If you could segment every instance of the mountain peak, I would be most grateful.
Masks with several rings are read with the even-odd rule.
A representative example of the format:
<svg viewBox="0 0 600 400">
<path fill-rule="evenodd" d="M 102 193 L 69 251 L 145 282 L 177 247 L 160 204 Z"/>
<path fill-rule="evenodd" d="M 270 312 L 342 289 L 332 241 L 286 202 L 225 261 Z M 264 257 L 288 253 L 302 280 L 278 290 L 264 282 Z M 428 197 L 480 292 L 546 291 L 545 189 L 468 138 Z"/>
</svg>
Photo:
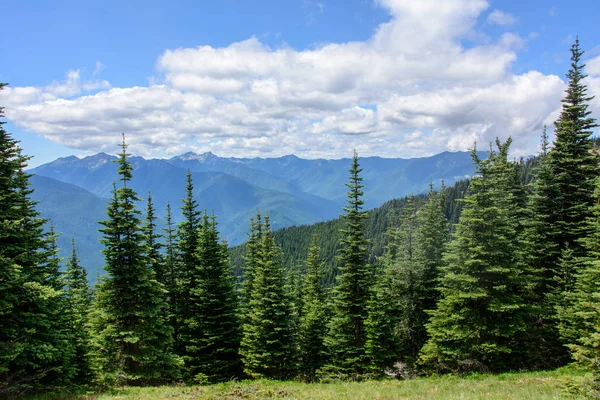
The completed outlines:
<svg viewBox="0 0 600 400">
<path fill-rule="evenodd" d="M 195 153 L 190 151 L 180 155 L 172 158 L 178 159 L 183 161 L 198 160 L 196 161 L 204 162 L 208 159 L 213 159 L 218 157 L 211 152 L 207 152 L 200 154 Z"/>
</svg>

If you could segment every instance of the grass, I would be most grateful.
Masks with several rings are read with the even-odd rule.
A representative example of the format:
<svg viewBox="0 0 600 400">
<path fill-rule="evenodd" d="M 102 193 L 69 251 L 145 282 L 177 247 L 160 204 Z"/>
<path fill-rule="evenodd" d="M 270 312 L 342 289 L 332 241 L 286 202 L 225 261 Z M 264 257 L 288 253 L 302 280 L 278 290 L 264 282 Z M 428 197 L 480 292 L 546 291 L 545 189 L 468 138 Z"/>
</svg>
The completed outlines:
<svg viewBox="0 0 600 400">
<path fill-rule="evenodd" d="M 112 390 L 106 393 L 71 398 L 102 400 L 189 399 L 221 399 L 225 400 L 254 399 L 316 399 L 320 400 L 337 399 L 381 399 L 441 399 L 445 400 L 462 399 L 573 399 L 582 397 L 576 388 L 581 386 L 586 379 L 585 374 L 569 367 L 551 371 L 489 375 L 478 374 L 465 377 L 447 376 L 431 377 L 402 381 L 393 381 L 345 382 L 325 384 L 309 384 L 263 380 L 235 382 L 203 386 L 168 386 L 144 388 L 131 387 Z"/>
</svg>

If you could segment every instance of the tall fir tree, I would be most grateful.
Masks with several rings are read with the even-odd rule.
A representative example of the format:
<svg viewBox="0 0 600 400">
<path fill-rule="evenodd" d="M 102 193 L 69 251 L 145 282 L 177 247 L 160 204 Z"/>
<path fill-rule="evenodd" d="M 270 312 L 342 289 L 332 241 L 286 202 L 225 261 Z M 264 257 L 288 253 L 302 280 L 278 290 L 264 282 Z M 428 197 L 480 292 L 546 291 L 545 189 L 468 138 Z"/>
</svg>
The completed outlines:
<svg viewBox="0 0 600 400">
<path fill-rule="evenodd" d="M 195 279 L 194 271 L 196 262 L 195 255 L 200 233 L 201 223 L 201 212 L 198 208 L 198 202 L 193 198 L 194 192 L 194 188 L 192 176 L 189 168 L 186 177 L 185 198 L 183 199 L 181 208 L 183 219 L 179 224 L 177 228 L 177 244 L 175 270 L 175 284 L 171 298 L 174 307 L 177 311 L 174 320 L 174 327 L 175 349 L 178 354 L 182 356 L 186 352 L 180 339 L 180 331 L 185 320 L 189 318 L 195 318 L 191 309 L 195 306 L 189 300 L 184 288 L 193 286 L 196 282 L 190 282 Z"/>
<path fill-rule="evenodd" d="M 362 197 L 364 192 L 358 156 L 355 150 L 352 162 L 349 181 L 346 185 L 349 189 L 347 205 L 343 208 L 344 212 L 343 216 L 345 228 L 341 230 L 342 235 L 340 252 L 338 258 L 340 266 L 334 291 L 332 316 L 329 326 L 329 332 L 326 341 L 331 358 L 331 364 L 327 369 L 334 373 L 342 375 L 355 380 L 365 373 L 369 363 L 365 351 L 366 334 L 365 329 L 365 322 L 368 316 L 367 305 L 371 293 L 373 278 L 371 267 L 367 262 L 367 240 L 364 233 L 364 220 L 367 214 L 362 210 L 364 203 Z"/>
<path fill-rule="evenodd" d="M 136 207 L 136 203 L 140 200 L 128 184 L 131 180 L 133 167 L 128 160 L 127 146 L 123 135 L 122 151 L 117 162 L 122 187 L 118 188 L 114 186 L 112 199 L 107 209 L 108 219 L 101 222 L 104 248 L 106 274 L 97 286 L 97 293 L 90 324 L 94 333 L 93 349 L 92 353 L 95 371 L 100 382 L 107 384 L 114 383 L 130 385 L 147 385 L 170 381 L 178 376 L 181 362 L 172 352 L 172 329 L 165 319 L 165 291 L 158 281 L 147 256 L 149 250 L 144 244 L 145 239 L 141 229 L 140 211 Z"/>
<path fill-rule="evenodd" d="M 562 337 L 576 361 L 592 369 L 599 378 L 600 376 L 600 177 L 596 179 L 595 200 L 591 217 L 586 221 L 589 235 L 580 241 L 586 250 L 586 255 L 576 260 L 572 260 L 568 263 L 578 262 L 579 272 L 572 292 L 567 292 L 563 294 L 566 298 L 565 306 L 559 307 L 558 312 L 560 320 L 559 328 Z"/>
<path fill-rule="evenodd" d="M 253 268 L 253 283 L 249 294 L 243 326 L 240 350 L 245 373 L 251 377 L 258 378 L 286 379 L 291 377 L 295 374 L 293 357 L 295 344 L 293 342 L 289 300 L 289 296 L 285 290 L 285 282 L 281 259 L 281 250 L 275 242 L 270 226 L 270 219 L 266 214 L 261 230 L 261 238 L 252 261 Z"/>
<path fill-rule="evenodd" d="M 540 210 L 549 212 L 553 219 L 546 222 L 548 230 L 557 236 L 547 238 L 555 241 L 551 255 L 556 256 L 557 249 L 570 248 L 576 258 L 584 255 L 585 251 L 580 240 L 588 234 L 588 227 L 585 221 L 589 218 L 593 201 L 594 181 L 598 174 L 598 156 L 592 151 L 593 145 L 591 138 L 592 129 L 598 126 L 588 110 L 589 103 L 593 96 L 587 96 L 587 88 L 583 82 L 586 76 L 583 71 L 585 65 L 580 62 L 584 53 L 580 48 L 578 38 L 571 48 L 571 68 L 567 74 L 568 84 L 559 119 L 555 123 L 555 132 L 556 136 L 553 147 L 548 154 L 548 162 L 552 177 L 552 182 L 557 187 L 552 194 L 557 197 L 552 200 L 557 203 L 554 209 Z M 560 261 L 555 257 L 546 268 L 551 272 L 541 271 L 551 276 L 551 290 L 557 294 L 571 290 L 574 282 L 577 271 L 571 270 L 562 271 L 557 267 Z"/>
<path fill-rule="evenodd" d="M 29 186 L 30 175 L 25 172 L 30 157 L 24 156 L 18 143 L 4 128 L 5 121 L 0 121 L 0 208 L 2 215 L 0 222 L 0 397 L 4 397 L 47 389 L 68 379 L 70 372 L 63 369 L 71 354 L 71 346 L 66 347 L 59 321 L 55 320 L 56 312 L 62 308 L 63 293 L 55 285 L 58 272 L 53 261 L 52 240 L 43 228 L 46 222 L 35 208 L 36 203 L 29 197 L 33 191 Z M 4 109 L 0 106 L 0 119 Z M 62 375 L 61 382 L 55 378 Z M 6 84 L 0 84 L 1 91 Z"/>
<path fill-rule="evenodd" d="M 185 376 L 189 381 L 210 382 L 229 380 L 240 376 L 241 366 L 239 355 L 240 332 L 237 311 L 237 300 L 232 272 L 229 265 L 226 245 L 219 243 L 219 235 L 215 216 L 209 217 L 205 211 L 201 224 L 200 235 L 195 255 L 196 259 L 194 270 L 190 272 L 189 287 L 184 286 L 183 290 L 187 295 L 189 304 L 191 305 L 189 317 L 182 321 L 181 332 L 181 340 L 184 351 L 183 356 L 185 363 Z"/>
<path fill-rule="evenodd" d="M 440 296 L 437 286 L 443 264 L 443 254 L 450 237 L 450 223 L 445 215 L 446 202 L 444 182 L 436 193 L 431 183 L 427 200 L 417 213 L 416 247 L 415 254 L 416 262 L 421 272 L 422 290 L 419 295 L 419 304 L 416 308 L 422 312 L 435 309 Z"/>
<path fill-rule="evenodd" d="M 66 268 L 63 279 L 67 297 L 70 335 L 74 351 L 74 366 L 75 372 L 74 381 L 80 384 L 84 384 L 90 382 L 92 378 L 92 374 L 89 354 L 90 352 L 90 344 L 88 326 L 88 315 L 90 311 L 91 293 L 88 283 L 86 270 L 81 264 L 76 249 L 74 237 L 71 242 L 72 248 L 71 255 L 66 263 Z"/>
<path fill-rule="evenodd" d="M 306 273 L 303 277 L 303 297 L 302 312 L 299 321 L 299 376 L 306 381 L 315 381 L 317 370 L 323 366 L 327 360 L 327 350 L 325 344 L 327 313 L 325 307 L 326 298 L 323 286 L 324 266 L 319 257 L 318 235 L 314 233 L 306 262 Z"/>
<path fill-rule="evenodd" d="M 147 256 L 149 265 L 153 270 L 158 281 L 164 285 L 165 277 L 166 274 L 164 258 L 162 252 L 163 244 L 160 240 L 162 236 L 157 230 L 155 210 L 150 191 L 148 193 L 145 219 L 141 229 L 144 236 L 145 245 L 147 248 Z"/>
<path fill-rule="evenodd" d="M 263 227 L 261 214 L 257 211 L 256 218 L 250 217 L 250 230 L 246 244 L 246 253 L 244 257 L 244 262 L 243 279 L 240 292 L 240 312 L 243 319 L 248 315 L 247 309 L 251 294 L 253 290 L 254 276 L 258 259 L 258 255 L 262 240 L 262 229 Z"/>
<path fill-rule="evenodd" d="M 367 332 L 367 352 L 371 361 L 372 372 L 379 376 L 395 362 L 399 360 L 412 367 L 421 348 L 428 338 L 425 326 L 429 319 L 427 312 L 435 307 L 438 296 L 436 289 L 438 276 L 442 263 L 442 252 L 447 241 L 449 233 L 449 225 L 444 215 L 445 203 L 442 193 L 436 193 L 431 184 L 428 198 L 424 205 L 417 211 L 414 198 L 408 198 L 403 213 L 400 226 L 390 228 L 388 232 L 389 241 L 382 259 L 383 268 L 382 275 L 378 281 L 374 295 L 370 302 Z"/>
<path fill-rule="evenodd" d="M 528 308 L 522 297 L 523 273 L 518 251 L 520 235 L 518 217 L 522 212 L 519 208 L 515 176 L 517 172 L 514 163 L 507 160 L 511 139 L 503 143 L 497 142 L 497 152 L 491 152 L 486 160 L 479 159 L 475 151 L 471 152 L 479 174 L 472 179 L 468 196 L 453 239 L 445 256 L 445 264 L 440 282 L 441 297 L 426 329 L 430 337 L 421 352 L 421 362 L 434 368 L 455 370 L 466 369 L 492 370 L 496 371 L 522 367 L 523 357 L 526 352 L 524 339 L 527 329 Z"/>
<path fill-rule="evenodd" d="M 171 204 L 167 202 L 165 227 L 163 230 L 163 236 L 165 239 L 163 259 L 164 259 L 164 273 L 161 280 L 157 278 L 164 286 L 167 291 L 166 298 L 166 308 L 165 312 L 167 316 L 169 323 L 173 328 L 174 349 L 177 349 L 177 339 L 179 335 L 178 329 L 177 318 L 179 314 L 179 300 L 177 294 L 177 285 L 179 272 L 177 262 L 177 251 L 178 247 L 176 230 L 172 218 Z"/>
<path fill-rule="evenodd" d="M 567 359 L 568 354 L 559 337 L 555 312 L 556 299 L 558 284 L 557 279 L 560 266 L 562 247 L 559 239 L 560 229 L 556 223 L 556 213 L 559 208 L 559 196 L 558 187 L 548 158 L 549 142 L 546 127 L 544 127 L 542 135 L 541 148 L 534 177 L 530 184 L 530 194 L 526 209 L 527 213 L 524 219 L 524 232 L 522 244 L 523 258 L 526 264 L 525 277 L 524 297 L 533 306 L 532 311 L 531 331 L 532 347 L 538 349 L 537 360 L 532 360 L 533 363 L 544 367 L 563 364 Z"/>
</svg>

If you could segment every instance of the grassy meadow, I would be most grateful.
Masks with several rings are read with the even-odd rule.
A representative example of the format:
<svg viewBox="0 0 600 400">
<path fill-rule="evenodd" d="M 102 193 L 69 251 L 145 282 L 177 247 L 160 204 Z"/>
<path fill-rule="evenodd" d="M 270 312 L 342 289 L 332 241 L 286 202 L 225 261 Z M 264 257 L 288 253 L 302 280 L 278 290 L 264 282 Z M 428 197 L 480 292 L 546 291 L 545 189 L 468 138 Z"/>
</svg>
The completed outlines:
<svg viewBox="0 0 600 400">
<path fill-rule="evenodd" d="M 61 397 L 65 399 L 107 400 L 194 399 L 221 399 L 226 400 L 251 399 L 313 399 L 317 400 L 342 399 L 364 400 L 379 399 L 439 399 L 443 400 L 466 399 L 575 399 L 584 397 L 581 387 L 585 385 L 589 378 L 584 373 L 570 367 L 552 371 L 513 373 L 494 375 L 479 374 L 461 377 L 451 375 L 421 378 L 401 381 L 395 380 L 304 384 L 297 382 L 286 382 L 265 380 L 234 382 L 202 386 L 170 386 L 139 388 L 133 387 L 114 389 L 104 393 Z M 50 395 L 36 398 L 38 400 L 58 397 Z"/>
</svg>

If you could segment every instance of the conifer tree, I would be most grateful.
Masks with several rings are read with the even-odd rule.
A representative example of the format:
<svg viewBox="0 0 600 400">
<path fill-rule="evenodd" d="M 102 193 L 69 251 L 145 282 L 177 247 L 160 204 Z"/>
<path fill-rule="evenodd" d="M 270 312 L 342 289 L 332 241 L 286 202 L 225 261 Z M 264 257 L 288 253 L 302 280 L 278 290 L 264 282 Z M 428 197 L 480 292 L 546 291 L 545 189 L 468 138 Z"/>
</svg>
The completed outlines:
<svg viewBox="0 0 600 400">
<path fill-rule="evenodd" d="M 240 307 L 242 318 L 248 315 L 247 308 L 253 288 L 254 279 L 254 275 L 256 268 L 256 264 L 258 261 L 258 255 L 262 240 L 262 230 L 263 226 L 260 212 L 257 211 L 256 218 L 250 218 L 250 231 L 248 235 L 248 239 L 246 245 L 246 254 L 244 257 L 244 263 L 243 280 L 241 288 Z"/>
<path fill-rule="evenodd" d="M 209 217 L 205 211 L 201 224 L 200 236 L 195 255 L 196 259 L 194 270 L 190 272 L 190 286 L 182 289 L 188 295 L 190 316 L 182 321 L 181 332 L 181 342 L 184 349 L 185 375 L 189 381 L 203 382 L 207 381 L 212 382 L 228 380 L 238 376 L 241 371 L 241 365 L 238 352 L 240 339 L 239 324 L 237 312 L 237 301 L 232 273 L 229 265 L 226 245 L 220 243 L 215 216 Z"/>
<path fill-rule="evenodd" d="M 416 308 L 422 312 L 435 309 L 439 296 L 437 286 L 443 264 L 443 256 L 445 248 L 450 238 L 450 224 L 445 215 L 446 200 L 445 195 L 445 187 L 443 181 L 440 190 L 436 193 L 431 183 L 427 200 L 419 210 L 417 214 L 416 246 L 415 255 L 416 263 L 422 272 L 420 277 L 422 290 L 419 295 L 419 304 Z"/>
<path fill-rule="evenodd" d="M 522 246 L 524 262 L 526 262 L 524 296 L 533 307 L 532 320 L 530 326 L 532 348 L 538 349 L 538 359 L 531 361 L 542 366 L 560 365 L 566 361 L 567 353 L 558 334 L 555 310 L 561 254 L 560 229 L 556 222 L 556 213 L 559 208 L 559 196 L 558 187 L 548 159 L 549 145 L 546 127 L 543 128 L 541 147 L 534 178 L 531 183 L 531 193 L 527 203 L 524 232 Z"/>
<path fill-rule="evenodd" d="M 469 194 L 465 199 L 465 205 L 448 252 L 445 257 L 445 265 L 440 284 L 441 297 L 427 327 L 430 338 L 421 351 L 421 361 L 437 368 L 457 370 L 462 369 L 504 370 L 519 367 L 522 359 L 528 312 L 527 307 L 522 298 L 522 267 L 517 249 L 519 244 L 519 223 L 516 216 L 520 215 L 515 176 L 517 169 L 507 158 L 511 139 L 503 143 L 497 142 L 497 153 L 491 151 L 487 160 L 480 160 L 473 149 L 472 156 L 477 166 L 478 176 L 472 179 Z"/>
<path fill-rule="evenodd" d="M 164 262 L 164 273 L 161 280 L 157 278 L 167 291 L 165 298 L 166 300 L 166 313 L 169 323 L 173 328 L 174 349 L 177 349 L 177 339 L 179 335 L 177 320 L 179 313 L 179 299 L 177 295 L 178 270 L 177 259 L 177 250 L 178 246 L 176 233 L 172 219 L 171 205 L 167 202 L 166 213 L 166 225 L 163 231 L 163 236 L 165 239 L 165 252 L 163 256 Z"/>
<path fill-rule="evenodd" d="M 242 329 L 242 338 L 240 350 L 245 373 L 254 378 L 286 379 L 294 375 L 294 362 L 292 358 L 294 351 L 291 327 L 289 297 L 285 290 L 285 281 L 281 261 L 281 251 L 275 242 L 270 227 L 270 220 L 266 214 L 261 230 L 261 238 L 252 263 L 254 267 L 252 289 L 249 295 L 249 300 L 246 310 L 247 314 Z"/>
<path fill-rule="evenodd" d="M 600 377 L 600 229 L 600 178 L 597 178 L 595 193 L 596 202 L 593 207 L 592 215 L 586 222 L 590 235 L 580 241 L 587 251 L 585 256 L 574 261 L 568 254 L 564 257 L 570 265 L 577 261 L 579 270 L 573 292 L 567 292 L 563 294 L 566 298 L 565 306 L 559 307 L 558 314 L 560 318 L 560 333 L 576 361 L 592 369 Z M 568 249 L 566 253 L 572 253 Z"/>
<path fill-rule="evenodd" d="M 156 232 L 156 220 L 155 211 L 150 191 L 148 193 L 146 211 L 145 220 L 142 226 L 142 231 L 147 249 L 147 256 L 150 267 L 154 270 L 156 278 L 159 282 L 164 284 L 165 278 L 165 267 L 164 258 L 161 250 L 164 246 L 160 241 L 162 235 Z"/>
<path fill-rule="evenodd" d="M 30 157 L 24 156 L 18 143 L 4 128 L 5 121 L 0 121 L 0 208 L 2 215 L 0 222 L 0 398 L 49 388 L 56 384 L 56 376 L 70 373 L 64 370 L 65 361 L 70 357 L 70 347 L 66 348 L 63 334 L 54 318 L 56 311 L 60 309 L 63 296 L 62 290 L 57 290 L 56 283 L 57 271 L 51 259 L 54 255 L 50 243 L 51 238 L 44 231 L 43 227 L 46 222 L 35 208 L 36 203 L 30 198 L 32 190 L 29 186 L 30 175 L 24 172 Z M 6 85 L 0 83 L 0 91 Z M 4 109 L 0 107 L 0 119 Z"/>
<path fill-rule="evenodd" d="M 178 354 L 182 356 L 186 352 L 180 340 L 180 332 L 184 320 L 194 317 L 192 309 L 195 305 L 190 302 L 184 288 L 195 286 L 194 277 L 194 271 L 196 264 L 196 257 L 195 255 L 199 239 L 201 224 L 201 213 L 198 209 L 198 203 L 193 197 L 194 186 L 191 172 L 188 170 L 186 177 L 186 196 L 182 201 L 181 212 L 182 210 L 183 219 L 178 226 L 177 233 L 177 256 L 174 293 L 171 299 L 175 301 L 173 305 L 177 311 L 174 319 L 175 341 L 175 349 Z"/>
<path fill-rule="evenodd" d="M 574 281 L 574 276 L 577 272 L 570 269 L 562 272 L 558 266 L 560 250 L 566 246 L 572 249 L 575 258 L 583 256 L 585 252 L 579 240 L 587 235 L 588 228 L 585 222 L 589 216 L 593 201 L 594 180 L 598 175 L 598 158 L 592 150 L 593 144 L 590 138 L 593 128 L 597 126 L 596 121 L 588 110 L 589 102 L 594 97 L 586 95 L 587 89 L 583 81 L 586 76 L 583 72 L 585 65 L 580 62 L 584 52 L 580 50 L 578 38 L 571 48 L 571 68 L 567 75 L 568 83 L 560 117 L 555 123 L 555 131 L 556 137 L 553 148 L 548 152 L 547 159 L 550 175 L 538 177 L 540 184 L 552 191 L 547 194 L 555 198 L 541 198 L 542 203 L 536 211 L 536 218 L 544 222 L 547 230 L 552 236 L 547 236 L 546 241 L 551 242 L 539 251 L 548 251 L 551 257 L 539 255 L 543 263 L 540 267 L 545 284 L 550 286 L 551 292 L 556 295 L 573 288 L 565 286 Z M 545 211 L 548 216 L 539 215 Z"/>
<path fill-rule="evenodd" d="M 442 253 L 448 234 L 448 223 L 444 216 L 445 203 L 442 195 L 434 193 L 432 186 L 427 201 L 417 213 L 414 197 L 409 197 L 403 210 L 400 226 L 390 228 L 388 232 L 389 242 L 382 260 L 383 271 L 369 306 L 369 317 L 367 327 L 367 352 L 371 361 L 372 372 L 379 376 L 396 361 L 400 360 L 409 366 L 413 365 L 421 348 L 427 339 L 425 324 L 430 320 L 426 311 L 435 307 L 437 299 L 435 288 L 441 263 Z"/>
<path fill-rule="evenodd" d="M 94 332 L 93 355 L 95 371 L 101 383 L 116 383 L 130 385 L 144 385 L 170 381 L 179 374 L 180 360 L 172 354 L 172 330 L 165 318 L 165 291 L 158 281 L 147 257 L 148 249 L 144 243 L 144 236 L 141 230 L 140 212 L 136 207 L 136 203 L 139 199 L 134 190 L 127 186 L 132 177 L 132 166 L 127 159 L 127 146 L 123 135 L 122 151 L 117 162 L 122 187 L 118 188 L 114 186 L 112 199 L 107 209 L 108 219 L 101 222 L 103 237 L 106 275 L 97 286 L 97 296 L 91 325 Z"/>
<path fill-rule="evenodd" d="M 285 290 L 288 297 L 287 301 L 289 305 L 291 330 L 292 334 L 292 342 L 294 346 L 294 352 L 292 356 L 296 361 L 301 356 L 299 352 L 300 338 L 300 322 L 303 313 L 304 293 L 303 276 L 301 267 L 298 263 L 294 263 L 289 267 L 286 275 Z M 298 363 L 296 367 L 300 367 Z"/>
<path fill-rule="evenodd" d="M 306 262 L 306 273 L 303 278 L 303 285 L 304 293 L 302 309 L 299 324 L 300 331 L 299 336 L 299 351 L 300 359 L 299 372 L 301 377 L 309 382 L 315 379 L 316 371 L 324 365 L 327 359 L 327 351 L 324 341 L 327 330 L 326 325 L 327 315 L 325 307 L 325 293 L 323 287 L 324 267 L 319 257 L 318 235 L 314 233 Z"/>
<path fill-rule="evenodd" d="M 364 234 L 364 221 L 366 214 L 363 210 L 363 184 L 357 154 L 355 150 L 351 167 L 349 171 L 350 175 L 349 182 L 345 185 L 349 188 L 347 205 L 343 208 L 344 213 L 345 228 L 341 230 L 342 236 L 339 258 L 340 268 L 333 296 L 333 314 L 329 326 L 329 333 L 326 340 L 332 363 L 328 369 L 335 373 L 339 373 L 350 378 L 358 378 L 365 372 L 368 365 L 368 360 L 365 353 L 366 334 L 364 325 L 368 315 L 367 303 L 371 294 L 372 280 L 372 273 L 371 268 L 367 263 L 367 241 Z"/>
<path fill-rule="evenodd" d="M 72 251 L 71 256 L 66 263 L 66 270 L 64 276 L 64 283 L 68 305 L 68 314 L 70 322 L 69 328 L 73 347 L 73 366 L 75 370 L 74 381 L 80 384 L 88 383 L 91 379 L 92 375 L 89 355 L 90 349 L 90 345 L 88 326 L 88 315 L 90 311 L 91 293 L 88 285 L 86 269 L 81 265 L 77 254 L 74 237 L 72 240 Z"/>
</svg>

